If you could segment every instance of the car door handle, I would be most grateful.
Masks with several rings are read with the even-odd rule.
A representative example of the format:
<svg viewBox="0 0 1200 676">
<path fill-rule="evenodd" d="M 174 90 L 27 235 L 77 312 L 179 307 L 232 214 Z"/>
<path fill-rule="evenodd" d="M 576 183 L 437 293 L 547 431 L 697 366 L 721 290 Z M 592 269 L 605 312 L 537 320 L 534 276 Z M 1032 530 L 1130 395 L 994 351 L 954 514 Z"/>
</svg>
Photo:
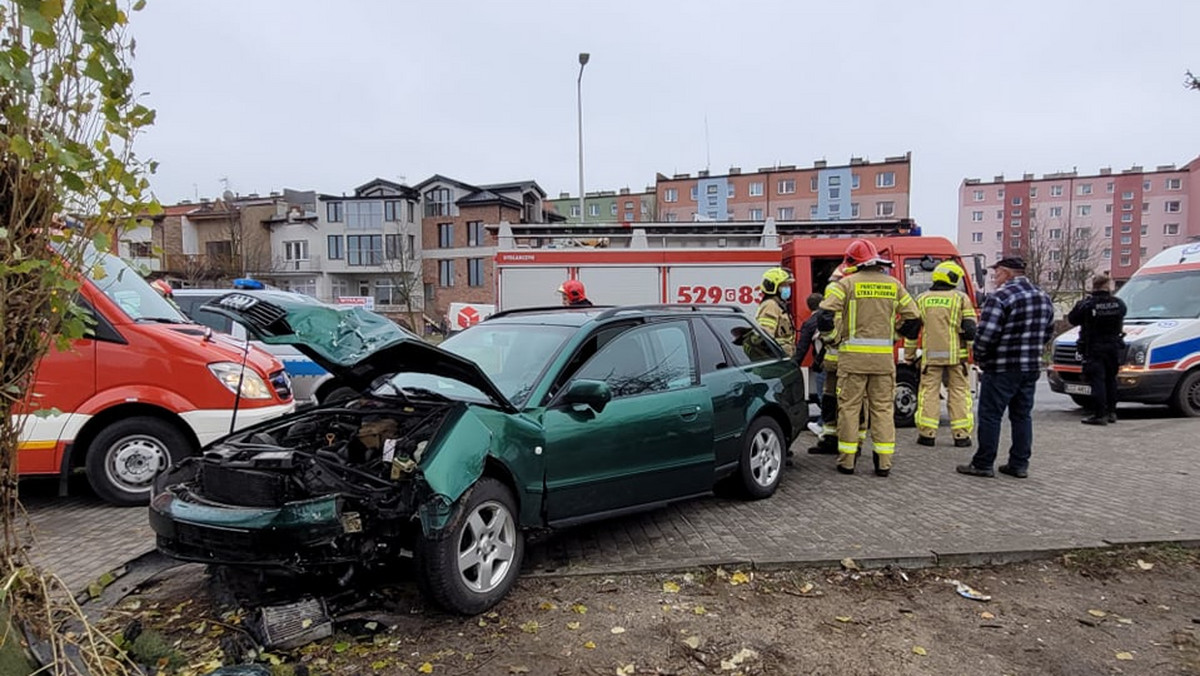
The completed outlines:
<svg viewBox="0 0 1200 676">
<path fill-rule="evenodd" d="M 692 421 L 696 420 L 701 409 L 700 405 L 692 405 L 694 406 L 681 407 L 678 411 L 679 417 L 685 421 Z"/>
</svg>

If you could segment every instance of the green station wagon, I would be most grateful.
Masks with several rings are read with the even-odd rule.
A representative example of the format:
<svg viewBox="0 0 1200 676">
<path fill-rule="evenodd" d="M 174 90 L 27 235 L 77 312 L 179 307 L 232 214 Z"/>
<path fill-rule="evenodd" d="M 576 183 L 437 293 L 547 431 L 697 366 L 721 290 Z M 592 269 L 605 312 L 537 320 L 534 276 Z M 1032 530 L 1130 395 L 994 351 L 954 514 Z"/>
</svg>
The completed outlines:
<svg viewBox="0 0 1200 676">
<path fill-rule="evenodd" d="M 158 477 L 149 515 L 161 552 L 182 560 L 349 580 L 366 571 L 385 571 L 401 557 L 414 557 L 418 584 L 428 597 L 450 611 L 473 615 L 492 607 L 512 588 L 521 566 L 525 534 L 650 509 L 710 492 L 719 481 L 729 482 L 750 499 L 769 497 L 778 487 L 787 449 L 807 417 L 801 370 L 736 307 L 658 306 L 529 309 L 500 313 L 435 347 L 380 317 L 357 309 L 276 301 L 233 292 L 209 303 L 205 309 L 238 319 L 266 343 L 293 344 L 363 395 L 243 430 L 218 441 Z"/>
</svg>

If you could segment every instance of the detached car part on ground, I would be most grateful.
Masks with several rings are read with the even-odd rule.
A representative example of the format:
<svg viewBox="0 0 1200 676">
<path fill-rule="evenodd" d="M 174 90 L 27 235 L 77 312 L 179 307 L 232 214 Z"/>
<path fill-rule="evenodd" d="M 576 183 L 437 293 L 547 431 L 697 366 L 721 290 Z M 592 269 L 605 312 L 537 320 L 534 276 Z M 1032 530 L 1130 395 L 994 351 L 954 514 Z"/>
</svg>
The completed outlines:
<svg viewBox="0 0 1200 676">
<path fill-rule="evenodd" d="M 808 417 L 801 372 L 743 313 L 731 308 L 561 308 L 503 313 L 433 347 L 388 321 L 359 309 L 276 302 L 232 292 L 206 307 L 236 318 L 268 343 L 291 343 L 363 394 L 350 401 L 321 407 L 229 435 L 158 478 L 149 514 L 162 552 L 182 560 L 325 577 L 347 585 L 359 573 L 389 571 L 401 557 L 415 556 L 419 587 L 433 600 L 454 613 L 477 614 L 499 602 L 515 582 L 522 560 L 525 530 L 560 527 L 652 508 L 710 492 L 717 481 L 732 481 L 750 498 L 764 498 L 776 491 L 788 446 Z"/>
</svg>

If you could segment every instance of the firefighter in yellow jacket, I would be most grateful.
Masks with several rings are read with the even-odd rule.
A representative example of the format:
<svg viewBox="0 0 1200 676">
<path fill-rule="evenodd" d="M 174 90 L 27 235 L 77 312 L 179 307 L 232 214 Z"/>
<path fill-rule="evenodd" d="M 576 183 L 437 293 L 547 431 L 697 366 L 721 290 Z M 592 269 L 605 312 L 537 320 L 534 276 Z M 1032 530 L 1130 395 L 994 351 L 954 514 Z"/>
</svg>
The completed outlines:
<svg viewBox="0 0 1200 676">
<path fill-rule="evenodd" d="M 780 345 L 789 358 L 794 356 L 796 344 L 796 328 L 789 309 L 789 305 L 794 279 L 790 273 L 782 268 L 776 267 L 768 270 L 764 273 L 760 287 L 765 297 L 756 310 L 756 323 Z"/>
<path fill-rule="evenodd" d="M 858 448 L 858 424 L 863 406 L 868 407 L 870 433 L 873 443 L 875 474 L 885 478 L 890 472 L 895 445 L 894 406 L 895 374 L 894 345 L 897 333 L 907 338 L 917 338 L 920 330 L 920 315 L 913 300 L 901 283 L 883 269 L 891 263 L 880 257 L 874 245 L 866 240 L 854 240 L 846 250 L 847 275 L 828 287 L 826 299 L 822 302 L 818 325 L 823 334 L 836 341 L 838 352 L 838 472 L 853 474 Z"/>
<path fill-rule="evenodd" d="M 947 387 L 947 405 L 955 447 L 969 447 L 974 423 L 969 385 L 969 371 L 968 356 L 977 325 L 977 314 L 969 297 L 957 288 L 965 273 L 960 266 L 949 260 L 937 265 L 932 274 L 933 283 L 930 290 L 920 295 L 916 301 L 922 320 L 922 332 L 919 340 L 905 340 L 905 359 L 918 367 L 921 374 L 916 418 L 919 445 L 934 446 L 940 419 L 940 394 L 943 381 Z"/>
<path fill-rule="evenodd" d="M 821 366 L 825 374 L 820 403 L 822 423 L 822 430 L 815 445 L 808 449 L 808 453 L 813 454 L 838 455 L 838 433 L 837 426 L 838 414 L 837 391 L 838 378 L 837 373 L 838 357 L 836 333 L 827 333 L 821 336 L 821 349 L 822 359 Z M 829 292 L 828 287 L 844 277 L 846 273 L 844 264 L 838 266 L 831 275 L 824 296 L 828 298 Z M 864 407 L 858 434 L 859 445 L 866 438 L 867 416 Z M 835 326 L 840 323 L 841 313 L 836 313 L 835 318 Z"/>
</svg>

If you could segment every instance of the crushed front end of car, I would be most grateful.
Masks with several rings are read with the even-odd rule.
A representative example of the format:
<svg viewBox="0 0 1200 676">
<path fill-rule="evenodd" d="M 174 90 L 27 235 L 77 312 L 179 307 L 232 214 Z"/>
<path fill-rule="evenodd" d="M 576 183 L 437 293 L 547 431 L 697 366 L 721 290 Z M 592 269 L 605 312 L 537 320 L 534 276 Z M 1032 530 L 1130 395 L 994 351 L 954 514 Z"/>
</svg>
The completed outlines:
<svg viewBox="0 0 1200 676">
<path fill-rule="evenodd" d="M 330 574 L 347 579 L 353 572 L 380 567 L 410 553 L 421 528 L 421 511 L 444 509 L 443 501 L 425 482 L 419 467 L 429 443 L 463 411 L 463 404 L 404 402 L 365 397 L 341 406 L 320 408 L 228 437 L 205 450 L 200 456 L 183 461 L 158 478 L 150 508 L 150 520 L 160 551 L 179 560 L 243 567 L 267 568 L 302 574 Z"/>
</svg>

